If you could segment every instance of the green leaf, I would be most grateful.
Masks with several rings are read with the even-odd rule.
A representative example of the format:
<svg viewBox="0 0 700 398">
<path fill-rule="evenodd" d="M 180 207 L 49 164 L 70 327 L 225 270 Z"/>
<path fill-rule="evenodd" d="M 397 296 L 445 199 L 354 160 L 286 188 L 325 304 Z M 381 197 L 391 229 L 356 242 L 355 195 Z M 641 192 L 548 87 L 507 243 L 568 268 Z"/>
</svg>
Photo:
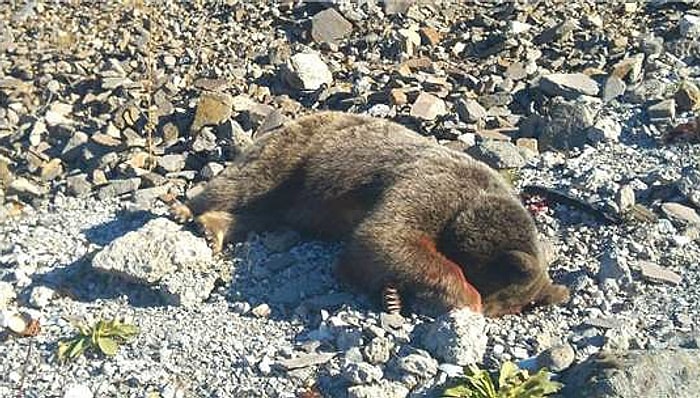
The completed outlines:
<svg viewBox="0 0 700 398">
<path fill-rule="evenodd" d="M 105 355 L 112 356 L 116 355 L 119 348 L 117 342 L 113 338 L 109 337 L 99 337 L 97 340 L 97 345 L 99 348 Z"/>
<path fill-rule="evenodd" d="M 130 338 L 136 336 L 140 331 L 138 327 L 134 325 L 126 324 L 120 324 L 118 328 L 117 329 L 118 334 L 121 336 L 125 338 Z"/>
<path fill-rule="evenodd" d="M 69 349 L 71 345 L 71 342 L 61 341 L 58 344 L 58 350 L 57 354 L 59 359 L 61 361 L 65 360 Z"/>
<path fill-rule="evenodd" d="M 474 397 L 472 391 L 466 386 L 462 384 L 447 388 L 444 391 L 442 397 L 445 398 L 470 398 Z"/>
<path fill-rule="evenodd" d="M 516 377 L 521 370 L 513 363 L 509 361 L 507 361 L 502 364 L 498 381 L 499 389 L 510 384 L 512 379 Z"/>
<path fill-rule="evenodd" d="M 88 345 L 85 339 L 83 338 L 78 338 L 74 343 L 68 353 L 69 358 L 73 359 L 76 358 L 83 353 L 86 349 Z"/>
</svg>

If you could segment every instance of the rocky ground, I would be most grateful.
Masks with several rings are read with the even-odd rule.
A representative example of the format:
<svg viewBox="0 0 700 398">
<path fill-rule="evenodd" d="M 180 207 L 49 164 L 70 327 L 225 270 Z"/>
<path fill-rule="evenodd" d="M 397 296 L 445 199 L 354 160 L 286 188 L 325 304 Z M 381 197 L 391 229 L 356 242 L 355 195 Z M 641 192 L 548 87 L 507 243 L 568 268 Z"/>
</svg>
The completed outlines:
<svg viewBox="0 0 700 398">
<path fill-rule="evenodd" d="M 53 397 L 295 397 L 397 397 L 435 395 L 446 378 L 461 373 L 460 365 L 475 362 L 492 369 L 509 359 L 531 369 L 546 366 L 570 389 L 563 396 L 697 397 L 700 364 L 700 117 L 700 4 L 696 1 L 600 2 L 547 0 L 528 5 L 469 2 L 413 4 L 409 1 L 312 2 L 170 1 L 123 0 L 98 2 L 29 0 L 0 3 L 0 327 L 0 396 Z M 501 169 L 523 192 L 549 250 L 553 277 L 573 291 L 569 304 L 491 320 L 463 311 L 436 320 L 421 314 L 390 315 L 336 282 L 330 269 L 342 242 L 313 242 L 285 230 L 252 236 L 215 258 L 202 237 L 167 220 L 167 203 L 196 193 L 252 140 L 299 115 L 324 108 L 388 117 Z M 71 319 L 93 320 L 120 317 L 138 326 L 141 332 L 112 358 L 91 352 L 63 365 L 56 358 L 58 342 L 75 334 Z M 598 373 L 597 384 L 582 376 L 596 373 L 596 363 L 614 363 L 619 372 Z"/>
</svg>

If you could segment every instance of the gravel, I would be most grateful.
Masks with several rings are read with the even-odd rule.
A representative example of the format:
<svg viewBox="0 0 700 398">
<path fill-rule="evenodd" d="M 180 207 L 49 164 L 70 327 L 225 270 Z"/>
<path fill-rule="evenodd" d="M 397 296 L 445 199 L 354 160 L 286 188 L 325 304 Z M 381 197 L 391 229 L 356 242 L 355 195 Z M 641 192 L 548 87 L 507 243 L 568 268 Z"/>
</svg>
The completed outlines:
<svg viewBox="0 0 700 398">
<path fill-rule="evenodd" d="M 493 370 L 508 359 L 524 367 L 547 366 L 576 391 L 577 381 L 568 375 L 582 372 L 605 350 L 631 372 L 601 372 L 599 381 L 644 385 L 628 375 L 656 375 L 653 388 L 620 396 L 694 396 L 692 380 L 678 377 L 691 371 L 700 338 L 700 146 L 700 133 L 685 126 L 686 143 L 667 133 L 697 116 L 700 80 L 697 1 L 602 3 L 545 1 L 531 5 L 452 2 L 444 5 L 414 4 L 410 1 L 309 3 L 193 2 L 133 2 L 65 3 L 34 0 L 0 4 L 0 330 L 0 396 L 114 397 L 179 396 L 292 397 L 319 392 L 332 397 L 398 397 L 437 396 L 441 385 L 471 362 Z M 166 204 L 194 195 L 255 139 L 294 117 L 320 109 L 334 109 L 394 119 L 451 148 L 477 156 L 511 175 L 515 188 L 537 184 L 562 191 L 600 210 L 621 216 L 621 223 L 604 223 L 586 208 L 541 198 L 528 199 L 540 233 L 550 244 L 552 279 L 571 288 L 570 303 L 490 320 L 464 310 L 433 319 L 420 311 L 386 315 L 366 297 L 339 285 L 331 269 L 343 242 L 317 242 L 286 230 L 255 234 L 229 247 L 224 255 L 212 257 L 202 236 L 166 220 Z M 92 352 L 63 365 L 56 358 L 57 342 L 75 334 L 72 319 L 90 321 L 120 317 L 139 326 L 141 332 L 112 358 Z"/>
</svg>

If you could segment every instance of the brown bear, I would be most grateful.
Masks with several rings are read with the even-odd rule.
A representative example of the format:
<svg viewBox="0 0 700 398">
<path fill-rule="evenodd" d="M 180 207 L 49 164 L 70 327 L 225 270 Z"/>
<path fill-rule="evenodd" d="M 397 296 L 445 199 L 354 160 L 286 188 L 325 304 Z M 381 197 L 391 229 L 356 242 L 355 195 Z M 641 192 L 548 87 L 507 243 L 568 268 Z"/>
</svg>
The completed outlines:
<svg viewBox="0 0 700 398">
<path fill-rule="evenodd" d="M 498 173 L 467 155 L 444 147 L 394 122 L 366 116 L 335 112 L 322 112 L 297 119 L 261 137 L 222 173 L 210 181 L 203 191 L 185 204 L 174 207 L 173 212 L 181 221 L 194 219 L 204 230 L 215 251 L 220 251 L 225 244 L 252 230 L 269 230 L 284 225 L 325 238 L 346 240 L 346 245 L 339 259 L 337 272 L 341 279 L 370 294 L 379 295 L 388 286 L 402 294 L 417 295 L 437 303 L 444 309 L 468 307 L 491 316 L 519 312 L 529 305 L 559 303 L 568 299 L 568 288 L 552 283 L 542 259 L 533 219 Z"/>
</svg>

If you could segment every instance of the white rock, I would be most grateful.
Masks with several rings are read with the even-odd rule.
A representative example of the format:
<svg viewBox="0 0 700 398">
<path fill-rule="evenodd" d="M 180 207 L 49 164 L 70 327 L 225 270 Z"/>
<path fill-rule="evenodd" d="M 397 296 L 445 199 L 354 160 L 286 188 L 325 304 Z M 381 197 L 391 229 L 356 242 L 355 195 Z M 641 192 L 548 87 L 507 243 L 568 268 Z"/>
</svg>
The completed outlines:
<svg viewBox="0 0 700 398">
<path fill-rule="evenodd" d="M 393 381 L 382 380 L 381 382 L 375 384 L 354 386 L 348 388 L 347 393 L 348 398 L 402 398 L 407 397 L 409 393 L 409 389 L 400 383 Z"/>
<path fill-rule="evenodd" d="M 560 372 L 568 368 L 573 362 L 575 358 L 575 350 L 568 344 L 561 344 L 552 347 L 544 351 L 537 356 L 537 363 L 539 368 L 546 368 L 551 371 Z"/>
<path fill-rule="evenodd" d="M 86 386 L 82 384 L 71 384 L 67 386 L 63 396 L 63 398 L 92 398 L 93 394 L 91 390 Z"/>
<path fill-rule="evenodd" d="M 668 218 L 674 223 L 682 226 L 687 225 L 700 225 L 700 215 L 692 208 L 678 203 L 670 202 L 666 202 L 661 205 L 661 209 Z"/>
<path fill-rule="evenodd" d="M 438 367 L 437 361 L 425 353 L 415 353 L 399 358 L 397 362 L 398 368 L 405 372 L 419 377 L 420 378 L 431 378 L 437 373 Z"/>
<path fill-rule="evenodd" d="M 255 316 L 259 318 L 265 318 L 269 317 L 271 313 L 271 309 L 268 304 L 264 303 L 263 303 L 251 309 L 251 313 Z"/>
<path fill-rule="evenodd" d="M 272 370 L 271 366 L 274 362 L 266 355 L 265 355 L 258 364 L 257 366 L 260 372 L 265 375 L 269 374 Z"/>
<path fill-rule="evenodd" d="M 468 123 L 473 123 L 481 121 L 487 117 L 487 111 L 476 100 L 472 99 L 463 99 L 456 104 L 457 112 L 460 118 L 464 121 Z"/>
<path fill-rule="evenodd" d="M 128 233 L 114 240 L 93 257 L 92 265 L 95 269 L 120 275 L 148 284 L 158 284 L 163 288 L 162 293 L 173 305 L 192 306 L 206 299 L 213 288 L 217 277 L 216 266 L 212 261 L 212 251 L 203 239 L 183 230 L 181 226 L 166 218 L 158 218 L 150 221 L 137 230 Z"/>
<path fill-rule="evenodd" d="M 344 378 L 354 384 L 368 384 L 380 381 L 383 376 L 383 372 L 381 368 L 377 366 L 364 362 L 358 362 L 346 361 L 341 370 Z"/>
<path fill-rule="evenodd" d="M 8 282 L 0 281 L 0 310 L 4 309 L 16 298 L 16 294 L 12 285 Z"/>
<path fill-rule="evenodd" d="M 37 308 L 42 308 L 46 307 L 50 303 L 53 298 L 55 294 L 54 290 L 45 286 L 37 286 L 32 289 L 29 299 L 29 303 L 33 306 Z"/>
<path fill-rule="evenodd" d="M 597 96 L 599 89 L 598 83 L 588 76 L 581 73 L 575 73 L 567 74 L 560 73 L 543 76 L 540 82 L 540 88 L 545 92 L 553 96 L 560 95 L 568 99 L 572 99 L 580 95 Z"/>
<path fill-rule="evenodd" d="M 692 39 L 700 37 L 700 16 L 690 14 L 683 16 L 679 23 L 679 30 L 682 36 Z"/>
<path fill-rule="evenodd" d="M 509 21 L 508 26 L 509 31 L 513 34 L 518 34 L 526 32 L 532 28 L 532 25 L 525 23 L 517 21 Z"/>
<path fill-rule="evenodd" d="M 626 284 L 632 281 L 630 269 L 625 258 L 616 250 L 609 250 L 603 254 L 603 255 L 600 259 L 600 267 L 597 276 L 599 282 L 603 283 L 609 279 L 613 280 L 619 283 Z"/>
<path fill-rule="evenodd" d="M 53 103 L 43 118 L 48 126 L 69 125 L 74 122 L 66 116 L 72 111 L 72 106 L 67 104 L 59 103 Z"/>
<path fill-rule="evenodd" d="M 682 281 L 682 277 L 674 272 L 651 262 L 647 261 L 640 261 L 638 264 L 639 269 L 643 278 L 648 281 L 660 283 L 666 283 L 672 285 L 678 285 Z"/>
<path fill-rule="evenodd" d="M 284 75 L 287 82 L 293 87 L 300 90 L 311 91 L 319 89 L 323 85 L 330 85 L 333 81 L 332 73 L 328 67 L 317 53 L 299 53 L 291 57 L 287 63 Z"/>
<path fill-rule="evenodd" d="M 618 141 L 622 129 L 619 123 L 611 118 L 605 117 L 596 121 L 592 127 L 588 131 L 588 137 L 590 141 L 594 143 L 601 142 L 614 142 Z"/>
<path fill-rule="evenodd" d="M 412 106 L 410 112 L 410 116 L 426 120 L 433 120 L 439 116 L 445 115 L 448 112 L 444 101 L 441 99 L 429 93 L 422 92 L 418 97 Z"/>
<path fill-rule="evenodd" d="M 620 210 L 624 211 L 630 208 L 635 205 L 635 193 L 633 188 L 629 185 L 624 185 L 618 192 L 616 196 L 616 201 L 618 206 Z"/>
<path fill-rule="evenodd" d="M 7 310 L 2 310 L 0 313 L 0 327 L 5 328 L 15 333 L 21 333 L 24 331 L 31 320 L 31 317 L 27 314 L 20 313 L 15 311 Z"/>
<path fill-rule="evenodd" d="M 442 316 L 428 326 L 428 330 L 422 338 L 422 346 L 434 356 L 443 361 L 460 365 L 480 363 L 486 350 L 487 337 L 484 331 L 486 323 L 483 315 L 466 309 L 454 310 Z"/>
<path fill-rule="evenodd" d="M 410 29 L 400 29 L 398 32 L 403 41 L 402 42 L 402 49 L 408 56 L 412 56 L 414 53 L 416 48 L 420 46 L 421 40 L 419 33 L 417 31 Z"/>
</svg>

